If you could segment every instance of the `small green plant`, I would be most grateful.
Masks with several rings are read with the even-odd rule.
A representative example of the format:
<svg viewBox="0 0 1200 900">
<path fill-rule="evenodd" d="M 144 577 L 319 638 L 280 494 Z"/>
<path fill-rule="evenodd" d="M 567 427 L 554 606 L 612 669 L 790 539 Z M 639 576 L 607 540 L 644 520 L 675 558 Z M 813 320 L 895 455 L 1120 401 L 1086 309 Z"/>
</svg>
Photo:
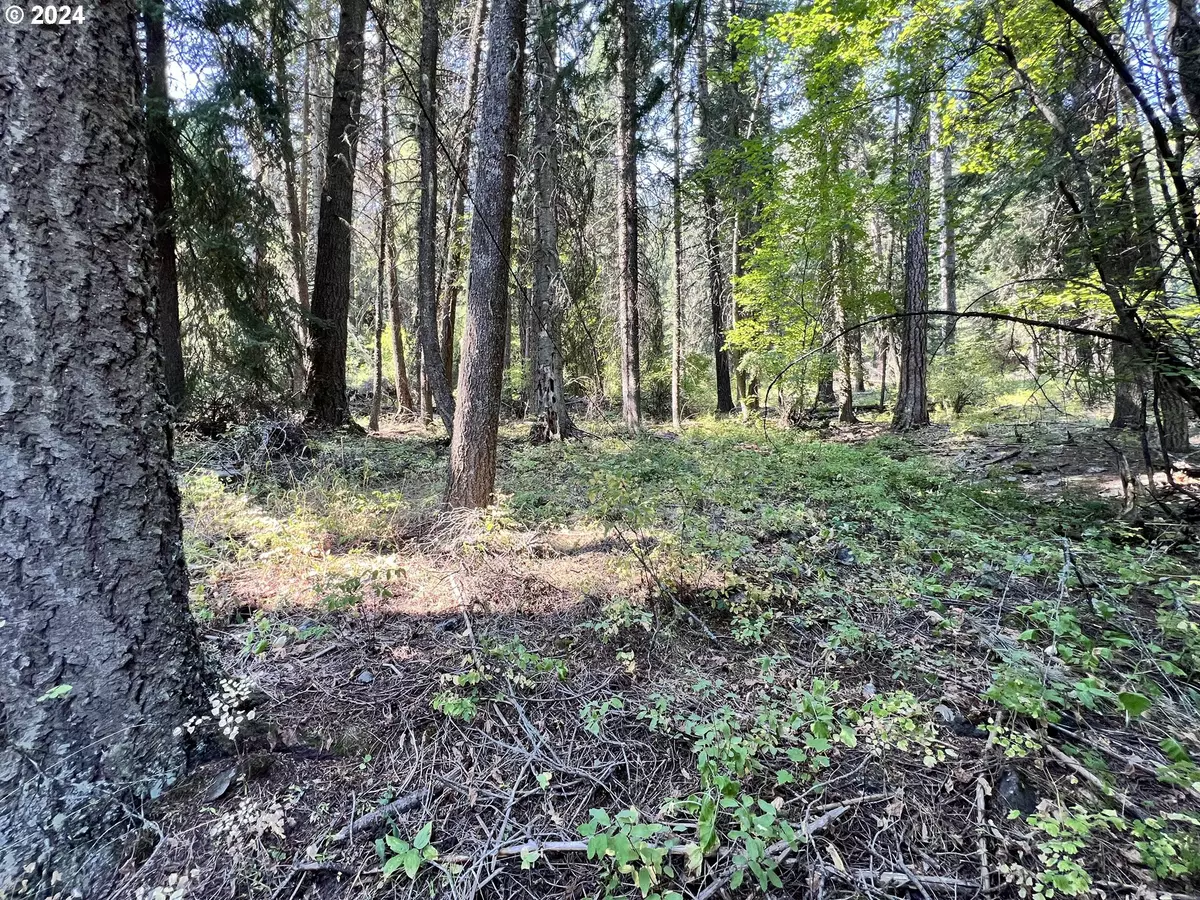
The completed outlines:
<svg viewBox="0 0 1200 900">
<path fill-rule="evenodd" d="M 431 820 L 423 826 L 412 839 L 411 843 L 403 839 L 394 831 L 376 842 L 376 849 L 383 861 L 382 875 L 386 879 L 402 870 L 411 881 L 415 879 L 422 865 L 436 860 L 440 854 L 437 849 L 431 842 L 433 824 Z"/>
<path fill-rule="evenodd" d="M 1190 813 L 1168 813 L 1163 815 L 1133 822 L 1131 828 L 1135 839 L 1134 844 L 1145 864 L 1158 876 L 1179 878 L 1200 875 L 1200 817 Z"/>
<path fill-rule="evenodd" d="M 857 727 L 858 734 L 872 751 L 877 754 L 887 749 L 894 749 L 921 756 L 925 766 L 932 767 L 947 758 L 957 756 L 954 750 L 938 741 L 936 729 L 925 708 L 909 691 L 899 691 L 873 697 L 863 705 Z"/>
<path fill-rule="evenodd" d="M 675 872 L 669 861 L 670 848 L 677 845 L 678 841 L 662 823 L 641 823 L 639 811 L 633 808 L 624 810 L 611 817 L 605 810 L 592 808 L 589 812 L 589 820 L 579 826 L 579 833 L 588 839 L 587 854 L 589 859 L 601 860 L 608 872 L 606 896 L 612 896 L 619 887 L 622 875 L 629 877 L 646 900 L 682 900 L 682 895 L 675 891 L 661 891 L 660 884 L 664 878 L 674 878 Z"/>
<path fill-rule="evenodd" d="M 610 711 L 624 709 L 625 703 L 621 698 L 613 696 L 602 700 L 592 700 L 580 710 L 580 717 L 583 721 L 585 730 L 599 737 L 603 729 L 604 721 Z"/>
<path fill-rule="evenodd" d="M 1043 801 L 1038 811 L 1026 819 L 1036 841 L 1036 853 L 1039 865 L 1036 871 L 1014 863 L 1000 864 L 999 869 L 1009 883 L 1016 885 L 1019 897 L 1037 900 L 1051 900 L 1056 896 L 1078 897 L 1090 893 L 1093 880 L 1076 858 L 1096 831 L 1125 830 L 1126 823 L 1115 811 L 1107 809 L 1092 813 L 1077 804 L 1068 808 Z M 1009 818 L 1016 819 L 1022 814 L 1014 809 Z"/>
</svg>

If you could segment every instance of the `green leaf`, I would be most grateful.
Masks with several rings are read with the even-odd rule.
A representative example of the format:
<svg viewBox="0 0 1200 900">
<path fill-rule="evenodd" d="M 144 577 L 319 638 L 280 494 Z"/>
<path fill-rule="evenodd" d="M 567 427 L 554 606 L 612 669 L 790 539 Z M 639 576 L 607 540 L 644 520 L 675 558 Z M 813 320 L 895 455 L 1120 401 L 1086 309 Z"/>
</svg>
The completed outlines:
<svg viewBox="0 0 1200 900">
<path fill-rule="evenodd" d="M 1118 700 L 1120 704 L 1128 714 L 1134 717 L 1138 717 L 1148 711 L 1152 705 L 1152 700 L 1146 696 L 1133 692 L 1120 692 L 1118 695 Z"/>
<path fill-rule="evenodd" d="M 413 847 L 418 850 L 424 849 L 430 842 L 433 824 L 430 820 L 419 830 L 413 841 Z"/>
<path fill-rule="evenodd" d="M 540 787 L 544 790 L 548 787 L 552 779 L 552 772 L 543 772 L 536 775 L 537 781 Z"/>
<path fill-rule="evenodd" d="M 402 857 L 405 872 L 410 879 L 414 879 L 421 863 L 421 855 L 415 851 L 411 851 Z"/>
<path fill-rule="evenodd" d="M 396 853 L 400 854 L 406 852 L 410 849 L 410 845 L 399 837 L 393 834 L 388 834 L 385 838 L 387 846 Z"/>
<path fill-rule="evenodd" d="M 39 703 L 49 700 L 55 700 L 66 696 L 73 690 L 72 685 L 66 684 L 60 684 L 48 690 L 35 701 Z"/>
<path fill-rule="evenodd" d="M 394 855 L 387 860 L 384 865 L 382 871 L 382 876 L 386 879 L 393 875 L 401 866 L 403 862 L 403 857 L 399 855 Z"/>
</svg>

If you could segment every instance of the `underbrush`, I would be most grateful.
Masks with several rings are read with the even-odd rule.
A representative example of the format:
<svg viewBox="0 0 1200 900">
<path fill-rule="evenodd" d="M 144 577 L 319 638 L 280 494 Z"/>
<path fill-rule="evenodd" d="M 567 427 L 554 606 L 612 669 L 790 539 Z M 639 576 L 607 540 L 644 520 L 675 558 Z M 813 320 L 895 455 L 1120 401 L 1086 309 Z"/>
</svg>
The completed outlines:
<svg viewBox="0 0 1200 900">
<path fill-rule="evenodd" d="M 974 477 L 927 460 L 912 442 L 887 435 L 861 444 L 824 443 L 772 429 L 705 420 L 684 432 L 530 447 L 511 428 L 501 439 L 501 500 L 488 512 L 441 529 L 431 509 L 440 491 L 442 448 L 410 436 L 349 440 L 319 448 L 306 472 L 281 480 L 262 472 L 231 485 L 197 469 L 184 478 L 188 553 L 197 590 L 289 572 L 309 586 L 303 606 L 265 597 L 255 610 L 212 624 L 226 670 L 271 698 L 234 746 L 236 775 L 211 801 L 221 770 L 163 812 L 167 849 L 138 876 L 147 887 L 187 874 L 189 896 L 301 894 L 319 880 L 321 896 L 388 896 L 408 889 L 501 896 L 585 890 L 596 894 L 668 898 L 769 892 L 1009 894 L 1044 898 L 1180 890 L 1200 873 L 1200 735 L 1200 587 L 1194 550 L 1182 532 L 1148 534 L 1122 521 L 1112 504 L 1084 496 L 1029 496 L 1016 482 Z M 246 833 L 249 842 L 197 839 L 196 808 L 212 834 Z M 262 777 L 245 761 L 281 753 L 293 754 Z M 363 821 L 364 844 L 335 839 L 350 821 Z M 418 525 L 441 536 L 416 546 Z"/>
</svg>

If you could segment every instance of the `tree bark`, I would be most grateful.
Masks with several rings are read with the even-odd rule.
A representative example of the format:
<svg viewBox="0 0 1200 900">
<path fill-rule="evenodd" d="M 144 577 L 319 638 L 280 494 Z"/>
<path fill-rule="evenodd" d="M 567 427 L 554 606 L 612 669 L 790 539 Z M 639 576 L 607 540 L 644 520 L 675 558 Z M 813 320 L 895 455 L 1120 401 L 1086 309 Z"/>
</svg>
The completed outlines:
<svg viewBox="0 0 1200 900">
<path fill-rule="evenodd" d="M 470 248 L 471 270 L 459 379 L 459 400 L 452 433 L 446 503 L 452 507 L 482 507 L 491 502 L 495 483 L 497 435 L 505 349 L 508 342 L 509 270 L 517 148 L 523 88 L 526 0 L 495 0 L 488 28 L 488 55 L 476 138 L 477 165 L 472 192 L 474 203 Z"/>
<path fill-rule="evenodd" d="M 622 397 L 622 417 L 626 428 L 635 432 L 641 428 L 641 402 L 639 340 L 639 264 L 637 169 L 636 49 L 634 35 L 636 9 L 634 0 L 617 0 L 617 76 L 618 82 L 616 167 L 618 192 L 617 214 L 618 270 L 618 327 L 621 350 Z"/>
<path fill-rule="evenodd" d="M 142 12 L 146 38 L 146 148 L 148 183 L 154 226 L 154 243 L 156 260 L 158 324 L 167 397 L 172 406 L 179 408 L 185 397 L 185 375 L 181 337 L 173 195 L 173 139 L 167 73 L 167 49 L 164 6 L 156 0 L 151 0 Z"/>
<path fill-rule="evenodd" d="M 350 295 L 353 192 L 364 75 L 364 37 L 367 0 L 342 0 L 337 40 L 338 51 L 329 116 L 328 139 L 318 227 L 310 335 L 309 368 L 306 396 L 309 424 L 335 428 L 351 422 L 346 389 L 346 360 Z"/>
<path fill-rule="evenodd" d="M 437 223 L 437 143 L 436 120 L 437 72 L 439 52 L 438 0 L 421 0 L 420 74 L 417 119 L 417 134 L 420 162 L 420 197 L 417 225 L 418 249 L 418 271 L 417 302 L 420 309 L 419 337 L 423 358 L 423 376 L 436 403 L 437 411 L 448 433 L 453 429 L 455 405 L 439 349 L 437 306 L 436 239 Z"/>
<path fill-rule="evenodd" d="M 165 401 L 156 306 L 142 111 L 139 107 L 137 3 L 115 0 L 90 8 L 85 26 L 0 29 L 0 296 L 0 623 L 0 897 L 105 894 L 135 799 L 170 785 L 185 767 L 186 754 L 174 731 L 205 702 L 200 645 L 188 607 L 177 489 L 171 471 L 170 411 Z"/>
<path fill-rule="evenodd" d="M 677 432 L 682 431 L 682 351 L 684 312 L 683 271 L 684 267 L 682 215 L 682 127 L 681 122 L 683 57 L 680 34 L 683 25 L 676 22 L 673 37 L 671 78 L 672 100 L 672 135 L 673 157 L 672 181 L 673 318 L 671 353 L 671 405 L 673 425 Z"/>
<path fill-rule="evenodd" d="M 935 108 L 931 111 L 931 129 L 933 133 L 934 151 L 937 155 L 939 174 L 937 181 L 937 225 L 939 241 L 939 300 L 941 309 L 951 312 L 957 311 L 957 292 L 956 288 L 957 272 L 956 241 L 952 201 L 952 138 L 946 134 L 942 126 L 940 111 Z M 948 349 L 953 347 L 956 336 L 957 318 L 948 317 L 944 332 L 944 341 Z"/>
<path fill-rule="evenodd" d="M 381 206 L 378 225 L 377 258 L 373 334 L 373 365 L 372 394 L 368 430 L 375 433 L 379 431 L 383 389 L 383 366 L 382 359 L 384 320 L 384 305 L 386 270 L 386 226 L 384 213 Z"/>
<path fill-rule="evenodd" d="M 389 292 L 389 306 L 397 409 L 400 414 L 414 415 L 414 406 L 405 357 L 399 283 L 396 265 L 396 248 L 392 225 L 393 191 L 391 159 L 390 107 L 388 85 L 388 41 L 380 40 L 380 69 L 381 193 L 381 214 Z"/>
<path fill-rule="evenodd" d="M 548 441 L 568 437 L 573 429 L 567 409 L 563 378 L 563 366 L 559 343 L 563 310 L 559 256 L 556 198 L 558 191 L 558 158 L 555 125 L 557 120 L 559 87 L 557 65 L 558 12 L 555 3 L 542 1 L 534 51 L 535 82 L 538 90 L 533 131 L 534 207 L 535 238 L 531 262 L 533 270 L 531 308 L 533 390 L 531 395 L 535 440 Z"/>
<path fill-rule="evenodd" d="M 311 310 L 304 215 L 298 183 L 296 156 L 291 125 L 291 102 L 290 82 L 287 65 L 287 48 L 283 42 L 284 30 L 280 22 L 274 20 L 271 35 L 276 86 L 280 111 L 279 124 L 280 152 L 282 163 L 290 242 L 289 246 L 296 290 L 297 308 L 295 331 L 297 352 L 292 382 L 298 386 L 297 394 L 303 389 L 303 351 L 307 338 L 307 323 Z M 281 10 L 273 10 L 273 16 L 281 15 Z M 307 110 L 307 95 L 303 101 Z M 308 74 L 306 61 L 305 80 Z"/>
<path fill-rule="evenodd" d="M 1195 123 L 1200 126 L 1200 18 L 1197 13 L 1195 0 L 1168 0 L 1169 13 L 1168 30 L 1168 41 L 1177 66 L 1177 72 L 1188 112 Z"/>
<path fill-rule="evenodd" d="M 928 310 L 928 237 L 929 130 L 925 104 L 922 98 L 914 102 L 909 129 L 908 197 L 904 260 L 904 311 L 909 314 L 901 323 L 900 376 L 892 427 L 896 432 L 929 425 L 927 386 L 927 319 L 922 313 Z"/>
<path fill-rule="evenodd" d="M 713 342 L 718 415 L 728 414 L 734 410 L 729 355 L 725 343 L 725 319 L 723 306 L 722 277 L 719 243 L 719 224 L 716 193 L 711 175 L 706 173 L 701 175 L 701 198 L 702 202 L 706 269 Z M 697 0 L 700 4 L 698 26 L 697 92 L 702 169 L 708 166 L 715 133 L 708 78 L 708 51 L 706 31 L 706 0 Z"/>
<path fill-rule="evenodd" d="M 443 299 L 441 311 L 441 345 L 443 364 L 448 382 L 453 381 L 454 337 L 457 306 L 463 267 L 465 261 L 462 225 L 465 214 L 466 189 L 471 151 L 471 135 L 474 130 L 484 26 L 487 9 L 487 0 L 475 0 L 468 40 L 469 50 L 464 106 L 461 123 L 462 135 L 455 161 L 453 191 L 442 256 L 442 269 L 439 275 L 439 294 Z"/>
</svg>

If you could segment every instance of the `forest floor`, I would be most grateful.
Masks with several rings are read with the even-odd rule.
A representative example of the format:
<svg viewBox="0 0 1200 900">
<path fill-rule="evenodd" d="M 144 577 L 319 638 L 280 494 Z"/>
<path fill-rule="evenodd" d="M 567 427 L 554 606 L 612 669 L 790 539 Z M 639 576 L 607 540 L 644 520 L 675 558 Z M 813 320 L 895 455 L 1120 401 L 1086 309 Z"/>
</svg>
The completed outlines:
<svg viewBox="0 0 1200 900">
<path fill-rule="evenodd" d="M 631 440 L 598 423 L 567 445 L 530 446 L 520 425 L 502 432 L 499 504 L 481 514 L 439 512 L 447 443 L 412 425 L 390 427 L 378 436 L 316 439 L 304 457 L 254 452 L 262 434 L 249 428 L 219 441 L 180 440 L 186 537 L 195 611 L 224 682 L 213 689 L 226 737 L 207 738 L 207 763 L 144 812 L 162 835 L 132 859 L 113 897 L 195 898 L 540 897 L 911 896 L 1189 896 L 1200 877 L 1200 573 L 1194 535 L 1165 522 L 1151 501 L 1126 502 L 1118 465 L 1122 451 L 1136 472 L 1143 457 L 1137 439 L 1078 426 L 990 426 L 971 436 L 936 427 L 905 439 L 868 425 L 803 433 L 708 421 Z"/>
</svg>

